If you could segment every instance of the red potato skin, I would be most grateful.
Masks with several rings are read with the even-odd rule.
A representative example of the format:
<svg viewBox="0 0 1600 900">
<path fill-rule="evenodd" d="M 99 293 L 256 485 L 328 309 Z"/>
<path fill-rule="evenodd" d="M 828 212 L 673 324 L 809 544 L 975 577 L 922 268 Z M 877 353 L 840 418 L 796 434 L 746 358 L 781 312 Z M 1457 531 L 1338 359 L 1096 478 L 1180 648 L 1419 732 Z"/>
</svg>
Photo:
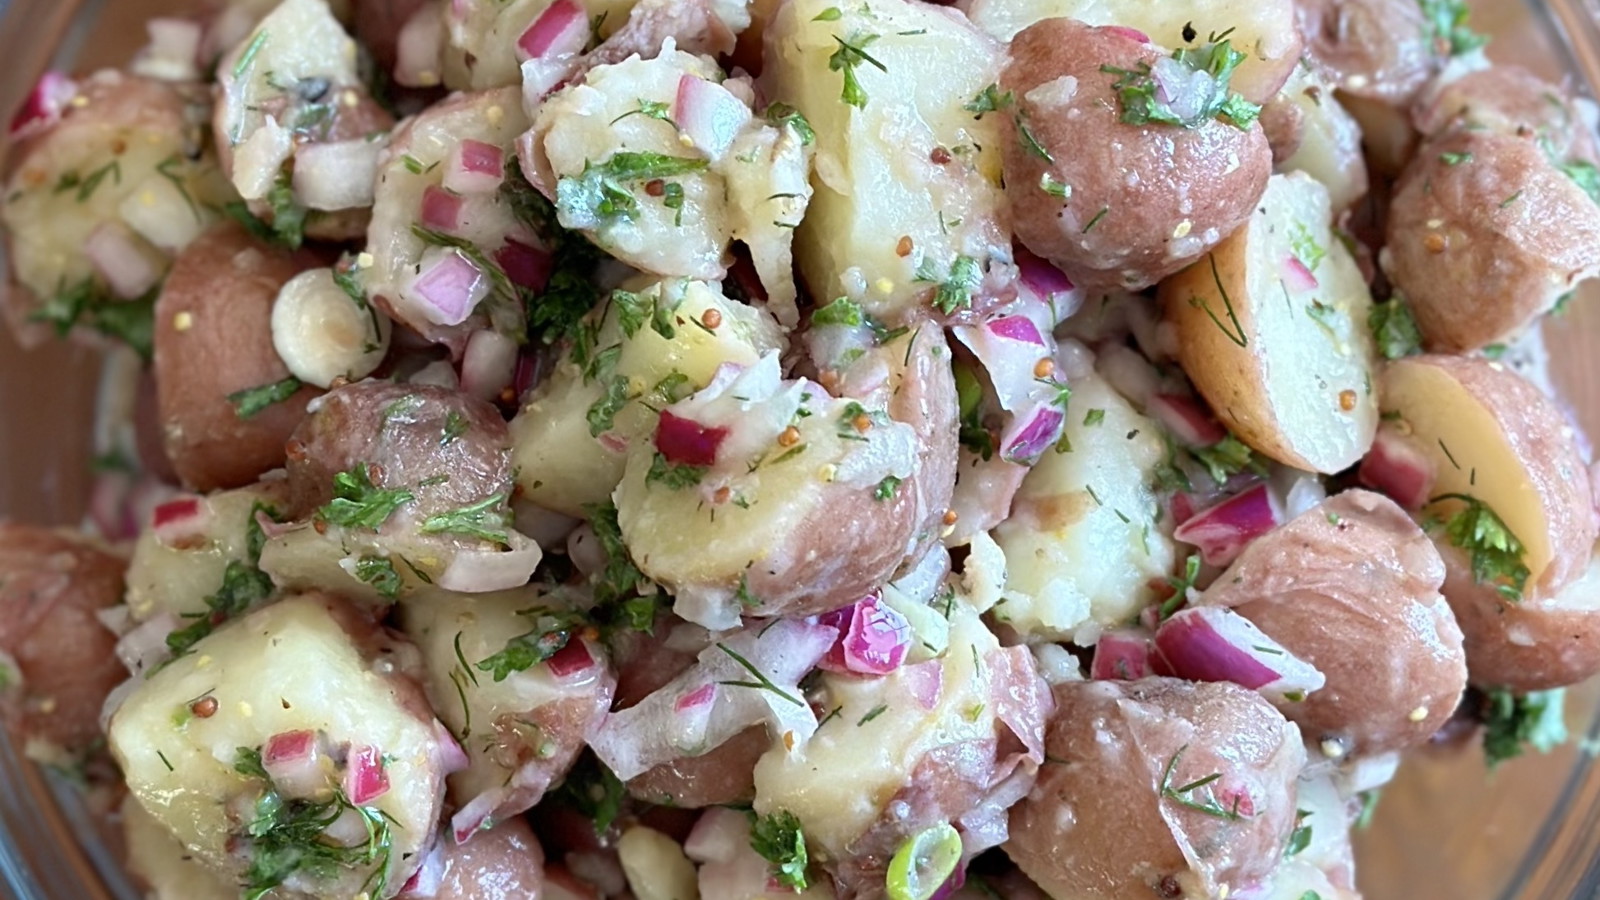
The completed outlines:
<svg viewBox="0 0 1600 900">
<path fill-rule="evenodd" d="M 1330 755 L 1366 756 L 1399 750 L 1425 742 L 1453 713 L 1466 686 L 1466 662 L 1460 627 L 1439 592 L 1445 569 L 1427 535 L 1390 499 L 1368 491 L 1354 490 L 1338 495 L 1254 542 L 1204 593 L 1198 605 L 1231 607 L 1299 658 L 1319 668 L 1328 682 L 1300 702 L 1278 702 L 1278 711 L 1301 727 L 1307 741 Z M 1351 652 L 1360 647 L 1384 649 L 1381 654 Z"/>
<path fill-rule="evenodd" d="M 544 855 L 540 844 L 525 820 L 519 817 L 506 820 L 488 831 L 478 833 L 467 844 L 457 844 L 452 840 L 442 837 L 437 843 L 443 854 L 443 875 L 437 892 L 428 895 L 413 891 L 400 893 L 396 900 L 538 900 L 545 895 Z"/>
<path fill-rule="evenodd" d="M 1220 896 L 1260 883 L 1278 864 L 1296 816 L 1296 780 L 1305 758 L 1297 732 L 1260 696 L 1230 683 L 1198 684 L 1162 677 L 1132 682 L 1067 682 L 1054 687 L 1056 709 L 1046 736 L 1046 762 L 1031 793 L 1011 810 L 1007 855 L 1047 894 L 1079 900 L 1153 900 L 1160 897 Z M 1169 790 L 1219 773 L 1210 796 L 1231 809 L 1234 796 L 1251 814 L 1233 820 L 1184 807 L 1160 789 L 1170 764 Z"/>
<path fill-rule="evenodd" d="M 250 485 L 264 472 L 284 465 L 284 444 L 319 391 L 305 386 L 284 402 L 274 404 L 250 419 L 241 419 L 227 397 L 236 392 L 278 382 L 291 375 L 272 346 L 270 321 L 272 305 L 282 284 L 317 263 L 309 255 L 292 253 L 260 243 L 234 223 L 227 223 L 207 232 L 178 255 L 154 308 L 154 366 L 165 451 L 184 486 L 202 492 Z"/>
<path fill-rule="evenodd" d="M 653 768 L 627 782 L 628 793 L 639 800 L 684 809 L 697 809 L 712 806 L 749 805 L 755 798 L 754 769 L 760 758 L 773 745 L 763 724 L 747 729 L 710 751 L 698 757 L 685 757 Z"/>
<path fill-rule="evenodd" d="M 97 612 L 121 603 L 126 560 L 101 550 L 76 534 L 11 523 L 0 523 L 0 651 L 10 655 L 21 670 L 21 689 L 0 691 L 0 718 L 17 739 L 46 741 L 71 754 L 87 753 L 100 737 L 99 717 L 106 695 L 128 675 L 115 655 L 116 637 L 95 617 Z"/>
<path fill-rule="evenodd" d="M 1499 65 L 1471 72 L 1424 96 L 1412 110 L 1412 123 L 1426 139 L 1464 131 L 1487 130 L 1506 135 L 1536 138 L 1545 144 L 1552 159 L 1596 159 L 1595 137 L 1582 123 L 1566 91 L 1515 65 Z"/>
<path fill-rule="evenodd" d="M 1412 0 L 1298 0 L 1299 26 L 1306 40 L 1306 58 L 1344 92 L 1355 97 L 1376 100 L 1387 106 L 1403 107 L 1409 104 L 1444 63 L 1443 54 L 1431 35 L 1420 4 Z"/>
<path fill-rule="evenodd" d="M 1017 98 L 1002 130 L 1005 184 L 1017 236 L 1027 248 L 1062 269 L 1079 287 L 1140 290 L 1187 266 L 1244 223 L 1264 191 L 1271 171 L 1272 152 L 1259 122 L 1244 131 L 1217 119 L 1193 129 L 1161 124 L 1133 125 L 1122 122 L 1122 102 L 1113 86 L 1120 76 L 1103 71 L 1102 66 L 1125 68 L 1154 63 L 1165 54 L 1160 48 L 1134 39 L 1124 30 L 1090 27 L 1067 18 L 1041 20 L 1014 37 L 1001 84 Z M 1044 175 L 1071 189 L 1066 199 L 1041 189 Z M 1019 133 L 1019 122 L 1052 159 L 1045 160 Z M 1069 93 L 1060 78 L 1077 79 L 1067 99 L 1051 99 Z M 1048 84 L 1044 98 L 1029 92 Z"/>
<path fill-rule="evenodd" d="M 1536 140 L 1487 132 L 1467 132 L 1428 143 L 1406 170 L 1389 210 L 1384 269 L 1409 300 L 1427 351 L 1457 355 L 1510 339 L 1579 282 L 1600 270 L 1600 210 L 1579 185 L 1549 162 Z"/>
<path fill-rule="evenodd" d="M 397 45 L 400 32 L 415 14 L 429 4 L 429 0 L 355 0 L 352 18 L 354 35 L 358 42 L 370 52 L 376 64 L 386 73 L 394 71 L 397 59 Z"/>
</svg>

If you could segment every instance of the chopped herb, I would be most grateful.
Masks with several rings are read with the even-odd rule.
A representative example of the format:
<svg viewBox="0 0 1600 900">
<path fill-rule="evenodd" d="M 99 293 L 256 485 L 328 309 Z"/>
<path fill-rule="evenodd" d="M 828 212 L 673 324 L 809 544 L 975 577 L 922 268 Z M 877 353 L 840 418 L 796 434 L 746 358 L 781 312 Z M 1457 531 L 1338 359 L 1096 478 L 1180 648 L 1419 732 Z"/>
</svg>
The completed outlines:
<svg viewBox="0 0 1600 900">
<path fill-rule="evenodd" d="M 184 655 L 197 643 L 224 622 L 243 613 L 269 597 L 275 589 L 271 579 L 258 568 L 260 545 L 255 536 L 260 534 L 260 528 L 252 516 L 247 531 L 247 560 L 230 560 L 225 568 L 222 581 L 216 593 L 204 598 L 209 612 L 198 615 L 190 625 L 173 631 L 166 637 L 166 643 L 174 658 Z"/>
<path fill-rule="evenodd" d="M 664 207 L 675 211 L 674 227 L 682 227 L 682 211 L 685 200 L 685 193 L 681 184 L 674 182 L 669 182 L 663 186 L 662 203 Z"/>
<path fill-rule="evenodd" d="M 156 172 L 171 184 L 184 200 L 196 221 L 200 222 L 204 221 L 201 212 L 181 174 L 175 170 L 184 164 L 184 158 L 179 154 L 175 153 L 156 166 Z"/>
<path fill-rule="evenodd" d="M 1569 736 L 1564 717 L 1565 689 L 1532 692 L 1519 696 L 1505 690 L 1490 691 L 1485 698 L 1482 713 L 1484 724 L 1483 748 L 1490 769 L 1505 761 L 1520 755 L 1530 746 L 1543 754 L 1566 742 Z"/>
<path fill-rule="evenodd" d="M 707 467 L 685 464 L 670 464 L 662 453 L 656 452 L 651 465 L 646 475 L 646 485 L 660 483 L 672 490 L 682 490 L 700 484 L 706 473 Z"/>
<path fill-rule="evenodd" d="M 251 66 L 268 39 L 268 31 L 262 30 L 257 33 L 236 62 L 233 71 L 233 77 L 237 79 L 242 77 Z"/>
<path fill-rule="evenodd" d="M 1230 341 L 1242 348 L 1248 347 L 1248 338 L 1233 308 L 1230 297 L 1221 279 L 1214 254 L 1207 255 L 1213 278 L 1213 281 L 1219 292 L 1224 305 L 1226 314 L 1233 327 L 1232 332 L 1222 322 L 1211 308 L 1209 302 L 1197 296 L 1192 296 L 1188 302 L 1191 307 L 1201 309 L 1224 334 Z"/>
<path fill-rule="evenodd" d="M 1485 358 L 1492 360 L 1500 360 L 1505 355 L 1509 348 L 1504 344 L 1495 343 L 1487 345 L 1482 348 L 1482 352 Z"/>
<path fill-rule="evenodd" d="M 846 297 L 841 296 L 830 303 L 815 310 L 812 315 L 811 321 L 813 326 L 833 325 L 858 326 L 864 322 L 863 312 L 860 305 Z"/>
<path fill-rule="evenodd" d="M 1530 571 L 1524 561 L 1525 548 L 1500 517 L 1482 501 L 1464 494 L 1447 494 L 1431 499 L 1430 504 L 1453 499 L 1466 504 L 1444 524 L 1445 535 L 1451 544 L 1469 553 L 1474 579 L 1481 584 L 1493 586 L 1502 597 L 1513 602 L 1521 601 Z"/>
<path fill-rule="evenodd" d="M 792 128 L 801 141 L 802 146 L 808 146 L 814 143 L 816 138 L 815 131 L 804 114 L 791 105 L 779 102 L 774 102 L 768 106 L 764 114 L 766 121 L 774 127 L 780 129 L 786 126 Z"/>
<path fill-rule="evenodd" d="M 87 202 L 94 194 L 107 177 L 111 177 L 114 183 L 120 186 L 122 180 L 120 160 L 113 160 L 84 177 L 74 170 L 63 174 L 56 185 L 53 192 L 58 195 L 74 189 L 77 191 L 75 198 L 78 203 Z"/>
<path fill-rule="evenodd" d="M 244 876 L 244 900 L 260 900 L 299 872 L 315 878 L 330 878 L 336 870 L 376 865 L 362 888 L 362 892 L 373 897 L 384 895 L 392 846 L 391 819 L 375 807 L 355 807 L 342 791 L 336 791 L 333 798 L 325 801 L 287 800 L 270 790 L 257 802 L 254 819 L 246 827 L 244 837 L 248 840 L 250 864 Z M 349 811 L 355 812 L 364 828 L 367 840 L 352 847 L 331 843 L 324 832 Z"/>
<path fill-rule="evenodd" d="M 1105 410 L 1101 408 L 1091 408 L 1086 413 L 1082 424 L 1086 427 L 1095 427 L 1099 426 L 1103 423 L 1105 416 Z"/>
<path fill-rule="evenodd" d="M 1600 203 L 1600 169 L 1588 161 L 1580 160 L 1572 160 L 1560 166 L 1561 171 L 1567 175 L 1596 203 Z"/>
<path fill-rule="evenodd" d="M 1024 115 L 1019 112 L 1014 118 L 1014 124 L 1023 146 L 1027 152 L 1049 164 L 1054 164 L 1054 157 L 1037 139 L 1028 126 Z"/>
<path fill-rule="evenodd" d="M 624 113 L 609 123 L 613 125 L 634 115 L 641 115 L 667 123 L 676 128 L 677 124 L 671 117 L 669 111 L 669 104 L 665 102 L 647 100 L 642 98 L 638 100 L 638 108 L 632 111 Z"/>
<path fill-rule="evenodd" d="M 1306 818 L 1310 817 L 1311 813 L 1305 810 L 1297 810 L 1296 826 L 1292 831 L 1285 852 L 1285 857 L 1293 857 L 1304 851 L 1309 847 L 1312 837 L 1312 827 L 1303 823 Z"/>
<path fill-rule="evenodd" d="M 550 273 L 543 291 L 527 291 L 527 329 L 530 336 L 538 336 L 546 345 L 575 335 L 583 318 L 595 305 L 601 296 L 591 277 L 604 254 L 585 238 L 562 227 L 555 207 L 546 197 L 529 185 L 515 156 L 507 160 L 505 177 L 500 188 L 499 197 L 518 220 L 539 234 L 551 252 Z"/>
<path fill-rule="evenodd" d="M 836 21 L 840 19 L 842 15 L 840 8 L 835 6 L 826 8 L 813 17 L 812 21 L 817 22 L 827 22 Z"/>
<path fill-rule="evenodd" d="M 76 327 L 82 326 L 128 345 L 147 363 L 153 355 L 154 307 L 160 288 L 156 287 L 137 300 L 123 301 L 111 296 L 90 278 L 71 288 L 65 288 L 28 315 L 29 321 L 46 323 L 52 326 L 58 336 L 65 337 Z"/>
<path fill-rule="evenodd" d="M 716 646 L 736 662 L 756 680 L 752 682 L 738 681 L 719 681 L 718 684 L 755 689 L 766 690 L 783 699 L 797 706 L 806 707 L 805 702 L 780 688 L 746 658 L 719 641 Z"/>
<path fill-rule="evenodd" d="M 630 379 L 625 376 L 615 375 L 606 383 L 604 394 L 591 405 L 586 414 L 591 436 L 596 438 L 613 428 L 616 414 L 631 400 L 628 390 Z"/>
<path fill-rule="evenodd" d="M 1452 167 L 1473 161 L 1473 154 L 1470 152 L 1444 152 L 1439 155 L 1439 159 L 1446 165 Z"/>
<path fill-rule="evenodd" d="M 835 35 L 833 39 L 839 47 L 829 58 L 829 70 L 843 73 L 842 102 L 863 110 L 869 98 L 856 77 L 856 69 L 863 61 L 886 73 L 887 69 L 881 62 L 866 52 L 866 48 L 879 38 L 877 34 L 864 33 L 853 36 L 849 42 Z"/>
<path fill-rule="evenodd" d="M 1553 316 L 1560 316 L 1565 315 L 1575 294 L 1573 290 L 1559 296 L 1549 312 Z"/>
<path fill-rule="evenodd" d="M 1252 450 L 1230 433 L 1221 441 L 1209 447 L 1191 450 L 1190 455 L 1205 467 L 1213 480 L 1219 485 L 1224 484 L 1231 476 L 1247 469 L 1262 471 L 1264 466 L 1255 456 Z"/>
<path fill-rule="evenodd" d="M 616 507 L 609 503 L 592 505 L 585 508 L 589 514 L 591 526 L 606 556 L 606 563 L 603 569 L 594 576 L 595 598 L 601 605 L 610 604 L 642 593 L 651 583 L 634 564 L 621 535 Z M 640 630 L 649 630 L 648 626 Z"/>
<path fill-rule="evenodd" d="M 358 462 L 353 469 L 336 474 L 333 479 L 334 499 L 317 511 L 316 518 L 320 521 L 343 527 L 378 530 L 399 507 L 415 499 L 414 494 L 406 488 L 380 489 L 369 478 L 367 464 Z"/>
<path fill-rule="evenodd" d="M 237 747 L 236 751 L 234 771 L 247 777 L 256 778 L 270 782 L 270 777 L 265 770 L 260 751 L 256 749 L 244 747 Z"/>
<path fill-rule="evenodd" d="M 424 173 L 425 169 L 422 162 L 409 154 L 404 154 L 401 160 L 404 167 L 413 175 L 419 175 Z"/>
<path fill-rule="evenodd" d="M 869 711 L 857 722 L 857 728 L 874 720 L 888 710 L 887 704 L 880 704 Z"/>
<path fill-rule="evenodd" d="M 781 810 L 770 815 L 755 818 L 752 824 L 750 843 L 753 850 L 770 864 L 772 877 L 781 884 L 796 891 L 805 891 L 809 885 L 807 873 L 809 862 L 805 838 L 798 818 L 790 812 Z"/>
<path fill-rule="evenodd" d="M 355 577 L 374 588 L 381 595 L 392 599 L 398 597 L 404 582 L 390 558 L 382 556 L 369 554 L 360 557 L 355 563 Z"/>
<path fill-rule="evenodd" d="M 1000 111 L 1009 107 L 1014 103 L 1014 94 L 1009 91 L 1000 91 L 997 84 L 991 83 L 963 106 L 965 110 L 974 113 L 974 118 L 981 119 L 985 114 Z"/>
<path fill-rule="evenodd" d="M 171 763 L 162 751 L 158 750 L 157 755 L 168 772 L 174 772 L 175 770 Z"/>
<path fill-rule="evenodd" d="M 526 633 L 510 638 L 502 650 L 476 663 L 477 671 L 490 673 L 496 683 L 502 682 L 513 673 L 525 671 L 548 660 L 567 645 L 581 621 L 580 617 L 546 608 L 539 608 L 523 613 L 533 617 L 534 627 Z"/>
<path fill-rule="evenodd" d="M 581 176 L 564 176 L 558 181 L 556 208 L 575 228 L 594 228 L 636 218 L 639 212 L 638 201 L 627 185 L 634 182 L 645 182 L 701 172 L 709 166 L 706 160 L 671 156 L 648 152 L 618 152 L 602 164 L 587 163 Z"/>
<path fill-rule="evenodd" d="M 303 383 L 292 375 L 280 381 L 239 391 L 227 396 L 228 402 L 234 406 L 236 416 L 242 420 L 250 419 L 271 406 L 286 401 L 300 389 Z"/>
<path fill-rule="evenodd" d="M 918 268 L 915 274 L 916 281 L 937 284 L 933 299 L 933 305 L 947 315 L 959 308 L 971 306 L 973 295 L 981 283 L 983 274 L 980 264 L 974 259 L 964 255 L 957 255 L 951 265 L 947 276 L 941 279 L 929 261 L 925 261 Z"/>
<path fill-rule="evenodd" d="M 269 228 L 272 240 L 290 249 L 297 249 L 302 246 L 305 236 L 305 226 L 310 211 L 295 201 L 292 178 L 287 165 L 278 175 L 266 198 L 272 217 Z"/>
<path fill-rule="evenodd" d="M 972 368 L 957 361 L 954 370 L 960 416 L 959 425 L 959 440 L 962 446 L 987 461 L 991 458 L 996 448 L 994 435 L 982 424 L 983 385 Z"/>
<path fill-rule="evenodd" d="M 890 500 L 895 496 L 902 481 L 900 477 L 887 476 L 875 487 L 873 495 L 875 500 L 880 501 Z"/>
<path fill-rule="evenodd" d="M 1368 324 L 1379 351 L 1385 358 L 1395 360 L 1421 352 L 1421 333 L 1403 296 L 1396 292 L 1389 300 L 1372 306 L 1368 318 Z"/>
<path fill-rule="evenodd" d="M 1504 209 L 1511 205 L 1520 198 L 1523 193 L 1523 190 L 1518 190 L 1504 199 L 1499 204 L 1499 208 Z"/>
<path fill-rule="evenodd" d="M 1082 229 L 1082 234 L 1087 234 L 1098 225 L 1101 220 L 1109 213 L 1109 206 L 1100 209 Z"/>
<path fill-rule="evenodd" d="M 1310 228 L 1296 219 L 1291 225 L 1291 249 L 1296 258 L 1310 271 L 1314 273 L 1326 256 L 1326 251 L 1311 232 Z"/>
<path fill-rule="evenodd" d="M 1183 753 L 1189 748 L 1186 744 L 1177 750 L 1166 764 L 1159 788 L 1161 796 L 1171 800 L 1186 808 L 1215 817 L 1235 822 L 1245 817 L 1238 810 L 1242 795 L 1235 795 L 1231 807 L 1224 807 L 1218 802 L 1211 785 L 1221 779 L 1221 772 L 1216 773 L 1174 788 L 1172 781 L 1174 772 Z M 1201 788 L 1207 789 L 1201 794 Z"/>
<path fill-rule="evenodd" d="M 1361 804 L 1361 808 L 1353 824 L 1354 829 L 1364 830 L 1371 825 L 1381 793 L 1381 789 L 1376 788 L 1358 793 Z"/>
<path fill-rule="evenodd" d="M 1066 199 L 1071 196 L 1071 186 L 1056 180 L 1047 172 L 1040 175 L 1039 188 L 1046 193 L 1059 198 Z"/>
<path fill-rule="evenodd" d="M 626 796 L 626 787 L 605 764 L 586 753 L 561 784 L 559 795 L 581 814 L 592 822 L 595 835 L 602 836 L 609 830 L 619 814 Z"/>
<path fill-rule="evenodd" d="M 1459 55 L 1480 48 L 1487 42 L 1487 38 L 1471 30 L 1467 25 L 1469 10 L 1464 0 L 1418 0 L 1426 21 L 1427 33 L 1441 52 L 1446 52 L 1451 55 Z"/>
<path fill-rule="evenodd" d="M 1165 124 L 1197 129 L 1212 119 L 1224 120 L 1240 130 L 1247 130 L 1260 114 L 1262 108 L 1229 90 L 1231 79 L 1238 66 L 1247 58 L 1246 54 L 1234 49 L 1225 38 L 1197 48 L 1179 48 L 1171 56 L 1185 71 L 1187 84 L 1200 87 L 1193 75 L 1204 72 L 1209 78 L 1203 79 L 1205 92 L 1191 113 L 1183 116 L 1165 100 L 1149 64 L 1140 62 L 1133 70 L 1103 64 L 1100 71 L 1119 76 L 1112 88 L 1118 93 L 1123 109 L 1121 121 L 1134 125 Z"/>
<path fill-rule="evenodd" d="M 448 534 L 469 536 L 493 543 L 508 544 L 506 502 L 509 494 L 500 492 L 458 509 L 434 515 L 424 520 L 419 530 L 424 534 Z"/>
<path fill-rule="evenodd" d="M 439 443 L 441 447 L 449 445 L 466 433 L 468 426 L 467 418 L 457 410 L 450 410 L 446 416 Z"/>
<path fill-rule="evenodd" d="M 752 608 L 760 606 L 762 601 L 752 593 L 748 584 L 748 571 L 741 573 L 735 593 L 735 598 L 744 608 Z"/>
</svg>

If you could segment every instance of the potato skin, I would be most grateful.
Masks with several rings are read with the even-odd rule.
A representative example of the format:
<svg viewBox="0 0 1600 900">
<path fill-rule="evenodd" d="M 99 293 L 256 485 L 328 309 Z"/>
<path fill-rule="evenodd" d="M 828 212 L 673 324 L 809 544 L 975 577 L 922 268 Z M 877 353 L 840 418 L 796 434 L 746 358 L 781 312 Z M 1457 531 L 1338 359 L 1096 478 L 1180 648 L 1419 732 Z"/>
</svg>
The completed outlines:
<svg viewBox="0 0 1600 900">
<path fill-rule="evenodd" d="M 514 817 L 497 825 L 491 830 L 478 833 L 464 845 L 441 837 L 437 845 L 443 853 L 443 873 L 437 892 L 427 896 L 432 900 L 537 900 L 544 895 L 544 856 L 541 846 L 524 818 Z M 421 894 L 403 891 L 396 899 L 421 898 Z"/>
<path fill-rule="evenodd" d="M 1029 249 L 1064 270 L 1079 287 L 1141 289 L 1188 265 L 1244 222 L 1263 192 L 1272 166 L 1272 152 L 1259 123 L 1242 130 L 1217 119 L 1193 129 L 1164 124 L 1132 125 L 1122 122 L 1122 104 L 1113 86 L 1120 76 L 1100 70 L 1102 65 L 1127 68 L 1161 59 L 1162 50 L 1112 28 L 1092 28 L 1068 19 L 1046 19 L 1023 30 L 1013 40 L 1002 83 L 1017 98 L 1002 132 L 1006 189 L 1018 237 Z M 1060 198 L 1040 188 L 1047 173 L 1053 181 L 1070 187 L 1070 197 Z M 1019 122 L 1054 161 L 1043 159 L 1019 133 Z"/>
<path fill-rule="evenodd" d="M 197 492 L 239 487 L 254 483 L 263 472 L 284 465 L 284 443 L 318 392 L 307 386 L 249 419 L 241 419 L 227 397 L 235 392 L 278 382 L 291 375 L 273 349 L 269 316 L 279 288 L 296 274 L 316 264 L 309 257 L 261 244 L 236 224 L 228 223 L 211 230 L 187 247 L 176 260 L 155 306 L 154 367 L 166 454 L 183 483 Z"/>
<path fill-rule="evenodd" d="M 701 756 L 682 758 L 653 768 L 627 782 L 628 793 L 642 801 L 687 809 L 751 804 L 755 795 L 754 769 L 758 760 L 770 747 L 772 742 L 764 725 L 757 725 L 744 731 Z"/>
<path fill-rule="evenodd" d="M 1546 144 L 1550 157 L 1561 161 L 1573 156 L 1592 160 L 1596 152 L 1594 136 L 1582 126 L 1567 91 L 1516 65 L 1498 65 L 1468 73 L 1425 94 L 1412 109 L 1412 122 L 1426 139 L 1464 131 L 1487 130 L 1506 135 L 1525 137 L 1533 135 Z"/>
<path fill-rule="evenodd" d="M 1299 24 L 1306 41 L 1306 55 L 1314 66 L 1323 71 L 1340 90 L 1355 97 L 1373 99 L 1397 108 L 1410 103 L 1443 63 L 1419 3 L 1414 0 L 1298 0 Z"/>
<path fill-rule="evenodd" d="M 1046 736 L 1047 759 L 1033 791 L 1011 810 L 1007 855 L 1051 896 L 1090 900 L 1145 900 L 1165 896 L 1220 896 L 1264 879 L 1280 861 L 1295 817 L 1296 778 L 1306 759 L 1297 732 L 1259 696 L 1236 685 L 1151 678 L 1133 682 L 1067 682 L 1054 687 L 1056 709 Z M 1169 791 L 1218 773 L 1222 778 L 1185 796 L 1202 803 L 1208 797 L 1226 809 L 1239 799 L 1240 818 L 1233 820 L 1184 807 L 1162 791 L 1164 774 L 1170 764 Z"/>
<path fill-rule="evenodd" d="M 45 741 L 64 752 L 83 752 L 100 738 L 99 717 L 107 693 L 127 676 L 114 651 L 117 639 L 94 614 L 121 602 L 125 560 L 101 550 L 74 533 L 12 523 L 0 523 L 0 652 L 8 654 L 21 671 L 21 689 L 0 691 L 0 719 L 17 738 Z"/>
<path fill-rule="evenodd" d="M 1600 209 L 1573 180 L 1550 163 L 1536 140 L 1487 132 L 1468 132 L 1428 143 L 1406 170 L 1390 208 L 1383 265 L 1396 286 L 1406 294 L 1428 350 L 1437 353 L 1463 353 L 1508 340 L 1582 280 L 1600 270 Z"/>
<path fill-rule="evenodd" d="M 1354 489 L 1338 495 L 1255 541 L 1202 596 L 1199 605 L 1232 607 L 1293 654 L 1317 667 L 1327 678 L 1326 685 L 1299 702 L 1282 701 L 1277 708 L 1328 756 L 1364 756 L 1399 750 L 1426 741 L 1454 711 L 1466 686 L 1466 664 L 1460 629 L 1439 592 L 1445 570 L 1430 540 L 1401 508 L 1384 496 Z M 1352 648 L 1383 648 L 1383 653 L 1352 652 Z"/>
</svg>

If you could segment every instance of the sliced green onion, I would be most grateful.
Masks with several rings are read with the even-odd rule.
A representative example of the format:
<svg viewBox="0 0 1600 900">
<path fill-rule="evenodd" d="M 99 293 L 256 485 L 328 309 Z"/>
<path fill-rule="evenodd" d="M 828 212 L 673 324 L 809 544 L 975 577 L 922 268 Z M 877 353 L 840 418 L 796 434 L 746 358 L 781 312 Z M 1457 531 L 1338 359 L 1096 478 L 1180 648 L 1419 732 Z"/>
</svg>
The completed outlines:
<svg viewBox="0 0 1600 900">
<path fill-rule="evenodd" d="M 962 842 L 959 832 L 949 823 L 941 823 L 912 836 L 897 850 L 887 870 L 886 884 L 890 900 L 929 900 L 956 870 L 962 856 Z"/>
</svg>

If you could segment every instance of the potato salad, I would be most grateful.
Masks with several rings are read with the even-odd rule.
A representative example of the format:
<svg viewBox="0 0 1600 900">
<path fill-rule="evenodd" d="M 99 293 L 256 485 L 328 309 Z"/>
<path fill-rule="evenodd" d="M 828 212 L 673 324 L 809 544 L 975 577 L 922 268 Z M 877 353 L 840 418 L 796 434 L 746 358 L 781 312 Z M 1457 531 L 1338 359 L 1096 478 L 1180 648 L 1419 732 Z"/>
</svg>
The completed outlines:
<svg viewBox="0 0 1600 900">
<path fill-rule="evenodd" d="M 1458 0 L 216 0 L 148 23 L 145 46 L 119 67 L 45 73 L 12 121 L 4 169 L 5 321 L 23 346 L 64 338 L 107 353 L 91 508 L 79 530 L 0 522 L 0 717 L 18 747 L 99 804 L 134 877 L 152 900 L 781 900 L 1358 900 L 1350 829 L 1363 826 L 1405 752 L 1430 744 L 1502 761 L 1564 742 L 1563 689 L 1600 672 L 1600 529 L 1587 440 L 1550 387 L 1540 329 L 1600 267 L 1600 153 L 1594 104 L 1488 53 Z"/>
</svg>

